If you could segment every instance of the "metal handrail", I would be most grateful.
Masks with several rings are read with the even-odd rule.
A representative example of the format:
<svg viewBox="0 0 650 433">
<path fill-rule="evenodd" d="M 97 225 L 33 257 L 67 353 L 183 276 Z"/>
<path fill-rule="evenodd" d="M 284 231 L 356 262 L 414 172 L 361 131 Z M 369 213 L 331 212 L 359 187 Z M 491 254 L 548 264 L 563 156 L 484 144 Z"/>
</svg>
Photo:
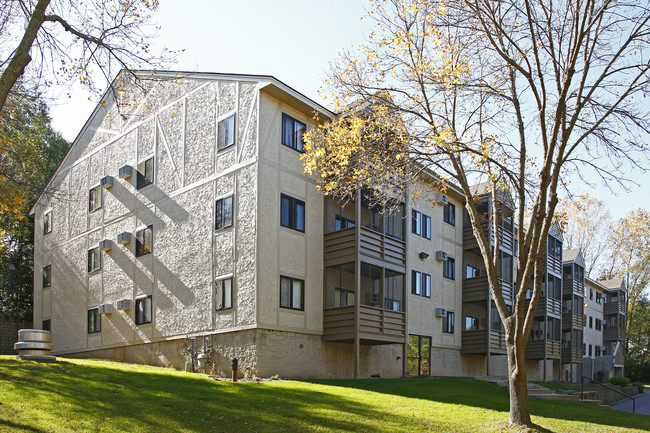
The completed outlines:
<svg viewBox="0 0 650 433">
<path fill-rule="evenodd" d="M 615 389 L 604 384 L 594 380 L 588 377 L 583 375 L 581 379 L 581 387 L 580 400 L 582 401 L 584 398 L 584 379 L 586 379 L 612 391 L 623 396 L 627 399 L 631 399 L 633 403 L 633 413 L 635 413 L 636 401 L 635 397 L 632 397 L 625 394 Z"/>
</svg>

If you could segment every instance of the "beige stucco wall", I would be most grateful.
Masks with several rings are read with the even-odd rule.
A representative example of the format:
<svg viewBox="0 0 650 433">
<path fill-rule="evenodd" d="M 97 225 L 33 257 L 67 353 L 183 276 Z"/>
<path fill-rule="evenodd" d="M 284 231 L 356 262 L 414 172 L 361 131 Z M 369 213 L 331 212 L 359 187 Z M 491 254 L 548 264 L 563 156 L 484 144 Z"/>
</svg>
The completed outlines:
<svg viewBox="0 0 650 433">
<path fill-rule="evenodd" d="M 449 201 L 456 206 L 455 226 L 443 221 L 443 206 L 435 203 L 437 192 L 428 184 L 422 183 L 416 186 L 420 191 L 420 196 L 410 199 L 406 222 L 406 228 L 408 239 L 408 259 L 409 267 L 407 272 L 408 326 L 408 333 L 432 337 L 432 346 L 437 348 L 460 349 L 462 332 L 462 281 L 463 269 L 462 238 L 463 234 L 462 219 L 462 203 L 449 196 Z M 411 294 L 411 285 L 412 269 L 431 275 L 431 298 Z M 431 240 L 412 233 L 411 224 L 412 208 L 431 217 Z M 444 251 L 455 260 L 455 280 L 443 278 L 443 261 L 436 261 L 436 251 Z M 442 318 L 435 316 L 435 308 L 443 308 L 455 313 L 455 330 L 453 334 L 442 332 Z M 421 251 L 429 255 L 425 260 L 419 257 Z M 432 367 L 436 362 L 432 355 Z"/>
<path fill-rule="evenodd" d="M 126 121 L 111 106 L 99 109 L 99 122 L 96 117 L 81 135 L 62 165 L 48 192 L 36 208 L 35 300 L 34 326 L 40 328 L 43 319 L 51 319 L 55 352 L 60 354 L 89 349 L 161 341 L 181 335 L 217 330 L 241 329 L 255 324 L 256 182 L 256 164 L 258 92 L 256 82 L 180 80 L 176 83 L 162 83 L 152 91 L 139 109 L 125 108 Z M 135 310 L 115 310 L 115 301 L 126 298 L 133 300 L 140 295 L 153 295 L 153 323 L 135 326 Z M 213 278 L 231 274 L 235 280 L 234 309 L 215 312 Z M 216 123 L 220 118 L 236 112 L 236 146 L 216 152 Z M 235 196 L 233 227 L 214 232 L 214 200 L 231 194 Z M 88 214 L 88 191 L 105 175 L 114 176 L 114 187 L 103 191 L 103 208 Z M 102 270 L 87 274 L 87 251 L 104 238 L 115 242 L 111 251 L 102 253 Z M 113 303 L 113 314 L 102 315 L 102 332 L 87 335 L 87 310 L 103 303 Z M 155 184 L 136 190 L 136 164 L 151 156 L 155 158 Z M 135 230 L 153 224 L 153 254 L 135 258 Z M 43 213 L 51 209 L 53 213 L 53 231 L 45 236 L 42 231 Z M 42 290 L 42 267 L 52 263 L 52 287 Z M 134 166 L 134 175 L 128 180 L 118 179 L 118 168 L 126 164 Z M 116 243 L 116 235 L 124 231 L 132 233 L 132 244 L 123 246 Z"/>
<path fill-rule="evenodd" d="M 603 325 L 600 330 L 596 330 L 596 321 L 602 321 L 604 317 L 604 307 L 606 290 L 590 284 L 587 279 L 585 282 L 585 303 L 584 314 L 588 317 L 584 329 L 583 340 L 586 345 L 584 356 L 590 358 L 588 349 L 590 344 L 592 345 L 592 353 L 591 358 L 595 358 L 595 347 L 603 345 Z M 602 294 L 601 303 L 596 303 L 596 293 Z M 593 328 L 589 328 L 589 317 L 592 317 Z M 593 299 L 589 298 L 590 294 L 590 290 L 593 290 Z"/>
</svg>

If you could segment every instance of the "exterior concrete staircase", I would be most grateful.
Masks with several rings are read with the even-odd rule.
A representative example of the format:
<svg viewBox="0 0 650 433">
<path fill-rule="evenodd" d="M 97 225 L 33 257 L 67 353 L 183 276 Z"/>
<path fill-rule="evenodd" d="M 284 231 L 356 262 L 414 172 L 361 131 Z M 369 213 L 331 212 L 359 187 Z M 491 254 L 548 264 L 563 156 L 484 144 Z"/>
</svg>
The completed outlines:
<svg viewBox="0 0 650 433">
<path fill-rule="evenodd" d="M 561 401 L 581 401 L 585 403 L 600 406 L 603 402 L 597 399 L 597 392 L 593 391 L 584 391 L 582 401 L 580 398 L 580 393 L 576 393 L 572 391 L 555 391 L 538 384 L 528 382 L 528 396 L 531 398 L 535 398 L 544 400 Z M 488 379 L 488 381 L 497 385 L 503 388 L 508 388 L 509 384 L 508 379 Z"/>
</svg>

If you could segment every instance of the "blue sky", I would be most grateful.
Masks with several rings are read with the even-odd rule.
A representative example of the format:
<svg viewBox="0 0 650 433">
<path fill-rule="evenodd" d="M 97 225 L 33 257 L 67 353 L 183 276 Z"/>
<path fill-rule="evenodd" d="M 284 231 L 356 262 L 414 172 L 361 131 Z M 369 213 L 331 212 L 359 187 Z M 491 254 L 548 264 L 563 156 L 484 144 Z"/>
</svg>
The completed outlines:
<svg viewBox="0 0 650 433">
<path fill-rule="evenodd" d="M 157 16 L 158 24 L 162 26 L 159 37 L 153 45 L 184 50 L 176 69 L 188 71 L 238 73 L 272 75 L 314 100 L 323 104 L 317 91 L 323 84 L 329 62 L 334 60 L 341 50 L 359 45 L 370 30 L 371 21 L 361 19 L 368 4 L 367 0 L 330 0 L 326 2 L 310 0 L 228 0 L 162 0 Z M 95 102 L 88 101 L 89 95 L 84 89 L 73 87 L 69 99 L 66 93 L 68 89 L 61 90 L 51 112 L 54 126 L 69 140 L 73 140 L 93 110 Z M 650 189 L 650 174 L 626 173 L 641 186 L 632 186 L 632 192 L 626 194 L 617 187 L 614 195 L 600 184 L 593 188 L 575 180 L 571 185 L 578 193 L 587 192 L 607 202 L 613 217 L 620 218 L 628 211 L 640 207 L 647 207 L 645 200 Z"/>
</svg>

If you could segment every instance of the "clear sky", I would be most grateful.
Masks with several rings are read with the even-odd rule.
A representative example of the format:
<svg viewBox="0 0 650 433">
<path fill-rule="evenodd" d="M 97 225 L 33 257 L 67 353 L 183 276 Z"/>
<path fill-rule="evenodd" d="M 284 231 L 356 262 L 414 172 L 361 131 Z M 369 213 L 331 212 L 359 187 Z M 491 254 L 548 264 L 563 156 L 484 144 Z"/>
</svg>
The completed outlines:
<svg viewBox="0 0 650 433">
<path fill-rule="evenodd" d="M 185 71 L 234 73 L 271 75 L 316 101 L 323 104 L 318 92 L 324 81 L 329 62 L 334 60 L 341 50 L 359 45 L 370 30 L 370 21 L 361 19 L 368 4 L 367 0 L 332 0 L 326 1 L 304 0 L 161 0 L 157 20 L 162 27 L 159 38 L 154 42 L 157 46 L 185 50 L 179 59 L 177 69 Z M 83 89 L 73 88 L 69 99 L 65 91 L 60 92 L 51 112 L 54 128 L 62 132 L 66 139 L 73 140 L 92 112 L 95 102 L 88 101 L 90 95 Z M 587 192 L 605 201 L 609 205 L 613 218 L 621 218 L 629 210 L 647 206 L 646 201 L 650 192 L 650 174 L 625 173 L 641 186 L 631 186 L 632 191 L 628 194 L 616 187 L 614 195 L 600 184 L 595 187 L 586 186 L 576 179 L 572 186 L 579 192 Z"/>
</svg>

